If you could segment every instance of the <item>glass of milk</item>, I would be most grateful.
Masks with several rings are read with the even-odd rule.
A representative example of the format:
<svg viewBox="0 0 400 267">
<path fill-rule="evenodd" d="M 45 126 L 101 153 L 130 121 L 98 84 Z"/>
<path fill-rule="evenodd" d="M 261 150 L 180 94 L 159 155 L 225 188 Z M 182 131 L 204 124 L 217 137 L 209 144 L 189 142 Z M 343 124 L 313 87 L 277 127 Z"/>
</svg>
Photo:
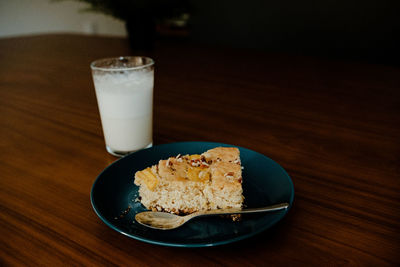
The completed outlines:
<svg viewBox="0 0 400 267">
<path fill-rule="evenodd" d="M 99 59 L 91 63 L 91 68 L 102 125 L 105 142 L 107 151 L 113 155 L 118 156 L 122 156 L 138 150 L 152 146 L 153 89 L 154 81 L 154 62 L 151 58 L 143 57 L 118 57 L 114 58 Z"/>
</svg>

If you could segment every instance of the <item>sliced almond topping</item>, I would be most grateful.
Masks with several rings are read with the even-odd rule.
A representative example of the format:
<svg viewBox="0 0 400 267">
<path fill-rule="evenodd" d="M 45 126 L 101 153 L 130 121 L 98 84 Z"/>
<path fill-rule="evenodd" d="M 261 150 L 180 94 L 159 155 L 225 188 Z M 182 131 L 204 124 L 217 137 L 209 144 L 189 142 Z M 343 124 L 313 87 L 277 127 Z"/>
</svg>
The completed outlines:
<svg viewBox="0 0 400 267">
<path fill-rule="evenodd" d="M 201 163 L 199 159 L 195 159 L 190 161 L 190 165 L 194 167 L 197 167 L 201 165 Z"/>
</svg>

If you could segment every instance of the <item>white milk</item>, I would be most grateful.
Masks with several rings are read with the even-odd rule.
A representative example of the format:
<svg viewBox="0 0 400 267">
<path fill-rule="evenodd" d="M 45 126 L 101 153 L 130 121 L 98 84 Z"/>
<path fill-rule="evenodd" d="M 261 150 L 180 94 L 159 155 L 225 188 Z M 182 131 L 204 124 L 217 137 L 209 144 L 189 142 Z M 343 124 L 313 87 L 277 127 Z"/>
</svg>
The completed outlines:
<svg viewBox="0 0 400 267">
<path fill-rule="evenodd" d="M 114 72 L 96 75 L 94 77 L 94 81 L 96 93 L 106 146 L 113 151 L 125 152 L 138 150 L 152 144 L 152 119 L 154 72 L 153 70 L 139 70 L 135 71 Z"/>
</svg>

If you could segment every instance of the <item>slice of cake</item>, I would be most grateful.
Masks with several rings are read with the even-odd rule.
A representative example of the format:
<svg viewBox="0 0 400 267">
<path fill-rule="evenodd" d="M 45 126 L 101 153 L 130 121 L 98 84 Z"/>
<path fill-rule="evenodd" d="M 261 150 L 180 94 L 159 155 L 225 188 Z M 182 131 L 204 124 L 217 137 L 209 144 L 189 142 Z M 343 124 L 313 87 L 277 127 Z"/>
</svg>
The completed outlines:
<svg viewBox="0 0 400 267">
<path fill-rule="evenodd" d="M 202 210 L 206 210 L 228 208 L 242 208 L 244 198 L 242 194 L 242 173 L 240 157 L 238 149 L 233 147 L 218 147 L 207 151 L 199 155 L 188 155 L 172 157 L 165 160 L 160 160 L 158 164 L 135 173 L 135 184 L 140 187 L 139 192 L 141 202 L 147 209 L 157 211 L 165 211 L 178 214 L 187 214 Z"/>
</svg>

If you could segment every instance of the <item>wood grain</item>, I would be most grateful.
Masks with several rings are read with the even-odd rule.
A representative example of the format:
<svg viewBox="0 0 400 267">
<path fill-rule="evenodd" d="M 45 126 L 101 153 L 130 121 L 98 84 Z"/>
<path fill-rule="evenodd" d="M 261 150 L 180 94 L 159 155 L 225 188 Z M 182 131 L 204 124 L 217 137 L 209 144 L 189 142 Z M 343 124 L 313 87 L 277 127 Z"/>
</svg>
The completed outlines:
<svg viewBox="0 0 400 267">
<path fill-rule="evenodd" d="M 265 154 L 283 166 L 292 178 L 295 186 L 295 200 L 293 208 L 285 219 L 275 227 L 253 238 L 229 245 L 209 248 L 180 249 L 151 245 L 128 238 L 110 229 L 98 219 L 91 207 L 89 197 L 91 186 L 98 174 L 115 159 L 105 151 L 101 127 L 89 66 L 90 62 L 96 58 L 142 53 L 130 50 L 124 39 L 71 35 L 48 35 L 18 38 L 0 39 L 0 221 L 0 265 L 82 265 L 89 266 L 138 265 L 142 266 L 211 265 L 279 266 L 298 265 L 344 265 L 395 266 L 400 264 L 400 69 L 387 66 L 328 60 L 283 54 L 270 54 L 246 50 L 237 50 L 184 43 L 162 42 L 148 55 L 156 59 L 156 77 L 154 103 L 154 140 L 156 144 L 192 140 L 217 141 L 246 147 Z"/>
</svg>

